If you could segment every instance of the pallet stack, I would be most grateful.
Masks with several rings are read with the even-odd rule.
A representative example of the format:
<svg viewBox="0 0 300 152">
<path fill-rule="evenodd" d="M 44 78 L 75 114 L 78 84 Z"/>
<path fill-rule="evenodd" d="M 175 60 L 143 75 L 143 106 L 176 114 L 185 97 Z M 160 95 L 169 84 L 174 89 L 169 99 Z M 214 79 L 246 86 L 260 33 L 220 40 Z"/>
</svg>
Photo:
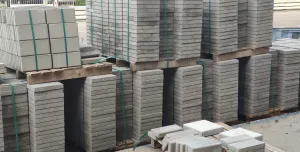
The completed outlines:
<svg viewBox="0 0 300 152">
<path fill-rule="evenodd" d="M 274 108 L 276 107 L 277 95 L 277 84 L 278 74 L 277 76 L 278 70 L 278 49 L 280 49 L 280 47 L 274 46 L 273 45 L 270 49 L 270 53 L 272 57 L 271 62 L 271 72 L 270 89 L 270 99 L 269 106 L 270 108 Z"/>
<path fill-rule="evenodd" d="M 84 109 L 83 113 L 80 120 L 82 121 L 79 123 L 84 125 L 83 133 L 83 137 L 84 139 L 82 144 L 84 149 L 90 152 L 94 152 L 106 150 L 112 148 L 116 147 L 116 76 L 111 74 L 106 75 L 87 77 L 84 83 L 84 87 L 83 92 L 84 97 L 82 97 L 84 103 L 80 105 L 80 109 Z"/>
<path fill-rule="evenodd" d="M 248 0 L 238 0 L 238 49 L 241 49 L 247 47 L 247 37 L 248 15 Z"/>
<path fill-rule="evenodd" d="M 1 90 L 2 108 L 3 128 L 4 146 L 4 150 L 10 152 L 16 151 L 16 146 L 18 142 L 20 151 L 29 152 L 31 151 L 30 142 L 29 117 L 27 92 L 26 85 L 27 85 L 26 81 L 16 79 L 16 75 L 10 74 L 2 75 L 1 78 L 2 82 L 1 83 Z M 19 128 L 17 133 L 15 127 Z M 16 138 L 16 132 L 18 136 L 18 141 Z M 13 119 L 16 118 L 16 121 Z"/>
<path fill-rule="evenodd" d="M 148 70 L 144 71 L 138 71 L 134 73 L 133 78 L 133 139 L 137 140 L 146 132 L 153 128 L 157 128 L 162 126 L 163 96 L 163 84 L 164 78 L 162 70 Z M 142 139 L 147 141 L 147 138 Z"/>
<path fill-rule="evenodd" d="M 76 66 L 81 65 L 80 61 L 79 42 L 77 24 L 75 21 L 75 10 L 70 8 L 37 7 L 19 7 L 17 8 L 11 8 L 2 10 L 1 12 L 5 12 L 5 18 L 0 25 L 2 30 L 1 39 L 1 62 L 5 63 L 7 67 L 23 72 L 56 68 Z"/>
<path fill-rule="evenodd" d="M 245 94 L 244 97 L 244 104 L 241 106 L 244 106 L 242 112 L 243 115 L 251 118 L 256 117 L 267 115 L 269 111 L 269 103 L 270 79 L 271 55 L 269 54 L 265 54 L 263 55 L 259 55 L 251 56 L 250 59 L 246 62 L 245 69 L 245 75 L 244 80 L 240 80 L 240 81 L 244 81 L 244 86 L 243 90 Z"/>
<path fill-rule="evenodd" d="M 116 76 L 116 122 L 116 129 L 116 136 L 118 141 L 121 141 L 125 139 L 130 139 L 132 138 L 133 128 L 133 78 L 132 73 L 129 68 L 121 67 L 114 67 L 113 70 L 113 74 L 117 75 Z"/>
<path fill-rule="evenodd" d="M 213 120 L 215 121 L 228 122 L 235 121 L 239 118 L 237 118 L 238 114 L 238 83 L 239 65 L 239 61 L 235 59 L 231 60 L 214 63 L 213 68 L 213 100 L 214 98 L 213 105 Z"/>
<path fill-rule="evenodd" d="M 65 149 L 65 139 L 64 104 L 64 99 L 63 84 L 56 82 L 48 83 L 30 85 L 27 86 L 28 90 L 29 106 L 30 130 L 30 135 L 31 151 L 52 151 L 63 152 Z"/>
</svg>

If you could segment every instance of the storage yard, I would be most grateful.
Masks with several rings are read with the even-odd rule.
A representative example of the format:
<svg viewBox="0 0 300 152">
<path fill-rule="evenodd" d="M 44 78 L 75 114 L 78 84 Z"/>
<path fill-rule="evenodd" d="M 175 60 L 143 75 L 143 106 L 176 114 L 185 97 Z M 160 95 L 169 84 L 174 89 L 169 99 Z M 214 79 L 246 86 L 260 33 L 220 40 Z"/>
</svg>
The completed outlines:
<svg viewBox="0 0 300 152">
<path fill-rule="evenodd" d="M 289 125 L 296 130 L 294 136 L 290 135 L 290 139 L 278 138 L 274 139 L 268 129 L 278 133 L 285 132 L 286 126 L 280 128 L 280 122 L 290 122 L 292 118 L 280 119 L 287 113 L 298 111 L 300 103 L 300 39 L 282 39 L 272 42 L 273 9 L 275 0 L 123 0 L 86 0 L 86 22 L 82 24 L 76 23 L 75 10 L 69 7 L 30 6 L 22 7 L 0 8 L 0 93 L 1 97 L 0 120 L 0 152 L 91 152 L 114 151 L 127 152 L 131 151 L 144 152 L 225 152 L 297 152 L 297 146 L 288 149 L 284 143 L 297 138 L 297 123 Z M 268 125 L 260 124 L 267 121 Z"/>
</svg>

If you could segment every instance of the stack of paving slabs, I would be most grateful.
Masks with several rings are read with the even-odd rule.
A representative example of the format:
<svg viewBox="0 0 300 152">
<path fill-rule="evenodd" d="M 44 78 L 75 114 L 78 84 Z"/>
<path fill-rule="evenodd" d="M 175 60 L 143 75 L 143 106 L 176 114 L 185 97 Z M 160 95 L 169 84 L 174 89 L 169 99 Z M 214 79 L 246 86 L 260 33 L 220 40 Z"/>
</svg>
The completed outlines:
<svg viewBox="0 0 300 152">
<path fill-rule="evenodd" d="M 104 58 L 102 57 L 100 57 L 100 52 L 96 50 L 91 46 L 87 45 L 82 45 L 81 47 L 80 45 L 80 49 L 81 61 L 82 65 L 89 64 L 91 64 L 100 60 Z"/>
<path fill-rule="evenodd" d="M 262 141 L 263 139 L 263 135 L 255 132 L 251 131 L 241 128 L 235 128 L 237 129 L 228 130 L 230 131 L 225 131 L 219 134 L 220 139 L 221 138 L 232 137 L 244 135 L 250 136 L 250 137 L 255 139 L 258 140 Z"/>
<path fill-rule="evenodd" d="M 271 64 L 271 70 L 270 87 L 270 98 L 269 107 L 274 108 L 276 107 L 277 93 L 277 83 L 278 75 L 277 77 L 278 69 L 278 49 L 280 49 L 280 47 L 278 46 L 274 46 L 270 48 L 270 52 L 268 52 L 272 55 Z"/>
<path fill-rule="evenodd" d="M 76 22 L 75 13 L 75 9 L 73 8 L 62 7 L 60 8 L 51 7 L 47 7 L 45 8 L 46 12 L 46 16 L 47 22 L 49 29 L 49 34 L 51 49 L 52 58 L 53 64 L 53 68 L 69 67 L 82 65 L 81 64 L 80 59 L 81 59 L 80 55 L 80 51 L 78 31 L 78 26 Z"/>
<path fill-rule="evenodd" d="M 247 38 L 248 44 L 252 49 L 257 48 L 264 47 L 268 47 L 272 45 L 272 37 L 273 17 L 273 12 L 274 0 L 248 0 L 248 25 L 247 29 L 248 33 L 247 32 L 248 37 Z"/>
<path fill-rule="evenodd" d="M 109 16 L 109 0 L 103 0 L 99 1 L 95 0 L 87 0 L 86 3 L 86 16 L 87 36 L 87 44 L 92 46 L 96 49 L 95 50 L 104 54 L 108 55 L 109 51 L 109 31 L 110 27 L 108 26 Z"/>
<path fill-rule="evenodd" d="M 251 57 L 246 64 L 246 68 L 245 66 L 246 71 L 244 80 L 240 81 L 244 81 L 245 85 L 243 89 L 245 90 L 244 103 L 242 113 L 245 116 L 249 117 L 253 117 L 262 116 L 268 114 L 269 107 L 270 79 L 271 58 L 271 54 L 262 54 L 264 55 L 259 55 L 251 56 Z"/>
<path fill-rule="evenodd" d="M 288 48 L 284 47 L 278 50 L 278 64 L 277 95 L 277 104 L 280 109 L 281 110 L 285 110 L 293 108 L 298 107 L 299 92 L 299 77 L 300 67 L 299 69 L 300 63 L 300 49 Z"/>
<path fill-rule="evenodd" d="M 6 22 L 1 22 L 1 46 L 1 54 L 0 58 L 1 62 L 5 63 L 7 67 L 21 71 L 30 71 L 37 70 L 48 69 L 52 68 L 52 64 L 49 39 L 48 28 L 46 20 L 45 10 L 41 8 L 37 7 L 19 7 L 13 8 L 5 9 L 6 13 Z M 33 30 L 32 29 L 30 20 L 29 12 L 31 13 Z M 34 48 L 34 40 L 35 38 L 36 50 Z M 37 57 L 35 59 L 35 53 Z"/>
<path fill-rule="evenodd" d="M 64 104 L 64 93 L 63 84 L 56 82 L 49 83 L 45 83 L 32 85 L 27 85 L 28 91 L 29 107 L 30 129 L 30 137 L 31 147 L 32 151 L 51 151 L 64 152 L 65 148 L 65 139 Z"/>
<path fill-rule="evenodd" d="M 181 138 L 184 138 L 196 136 L 202 136 L 200 135 L 196 132 L 192 130 L 182 130 L 184 131 L 179 131 L 171 133 L 166 134 L 162 141 L 161 142 L 162 147 L 161 148 L 163 151 L 171 151 L 175 149 L 171 149 L 169 150 L 169 145 L 172 146 L 175 144 L 175 141 Z"/>
<path fill-rule="evenodd" d="M 105 2 L 103 6 L 104 7 L 108 7 L 109 11 L 109 24 L 108 22 L 109 28 L 109 38 L 110 46 L 109 53 L 106 55 L 118 57 L 122 58 L 123 42 L 122 40 L 123 36 L 123 6 L 123 0 L 109 0 L 109 5 L 105 5 Z"/>
<path fill-rule="evenodd" d="M 89 152 L 96 152 L 105 150 L 116 147 L 116 82 L 117 76 L 110 74 L 106 75 L 87 77 L 85 81 L 84 88 L 84 105 L 80 109 L 84 108 L 84 119 L 79 119 L 84 121 L 84 135 L 84 139 L 85 143 L 83 143 L 86 151 Z"/>
<path fill-rule="evenodd" d="M 202 29 L 203 7 L 203 0 L 193 1 L 195 0 L 175 0 L 175 6 L 174 29 L 174 51 L 176 59 L 199 57 L 200 57 L 201 49 Z"/>
<path fill-rule="evenodd" d="M 129 61 L 132 62 L 159 61 L 159 44 L 160 16 L 160 7 L 161 0 L 133 0 L 129 2 L 129 22 L 127 18 L 128 8 L 128 1 L 126 0 L 123 3 L 123 16 L 125 13 L 125 17 L 123 17 L 123 21 L 127 26 L 123 26 L 123 41 L 123 53 L 126 54 L 128 53 L 127 46 L 129 46 Z M 128 22 L 129 24 L 129 36 L 128 34 Z"/>
<path fill-rule="evenodd" d="M 215 135 L 223 131 L 225 129 L 222 126 L 215 123 L 213 123 L 209 121 L 205 120 L 200 120 L 202 121 L 197 121 L 189 123 L 183 125 L 183 127 L 185 130 L 189 130 L 190 129 L 196 132 L 200 135 L 205 137 Z"/>
<path fill-rule="evenodd" d="M 203 73 L 202 79 L 203 77 L 202 88 L 202 118 L 206 120 L 210 120 L 211 121 L 213 117 L 212 109 L 213 107 L 213 73 L 213 60 L 209 59 L 200 59 L 197 61 L 198 65 L 203 65 Z"/>
<path fill-rule="evenodd" d="M 130 139 L 132 138 L 133 120 L 133 84 L 132 73 L 129 68 L 121 67 L 113 67 L 113 72 L 116 76 L 116 113 L 117 131 L 116 129 L 117 140 Z M 124 130 L 124 122 L 126 127 Z M 124 110 L 124 115 L 123 112 L 123 108 Z"/>
<path fill-rule="evenodd" d="M 238 48 L 241 49 L 247 47 L 247 34 L 248 12 L 248 0 L 238 0 Z"/>
<path fill-rule="evenodd" d="M 181 127 L 177 125 L 170 125 L 168 126 L 167 126 L 151 129 L 152 130 L 148 132 L 148 136 L 152 139 L 156 141 L 160 140 L 164 140 L 162 139 L 168 134 L 176 132 L 183 131 L 182 127 Z"/>
<path fill-rule="evenodd" d="M 168 147 L 169 151 L 179 152 L 180 151 L 183 149 L 184 151 L 195 152 L 205 151 L 210 152 L 222 152 L 222 146 L 220 142 L 216 140 L 198 136 L 190 136 L 192 137 L 181 138 L 170 143 Z"/>
<path fill-rule="evenodd" d="M 174 57 L 174 49 L 175 49 L 173 45 L 174 43 L 174 24 L 175 0 L 160 0 L 160 20 L 159 43 L 159 58 L 162 59 L 173 59 Z"/>
<path fill-rule="evenodd" d="M 16 144 L 19 143 L 19 151 L 30 152 L 30 142 L 29 117 L 27 93 L 27 87 L 26 89 L 27 82 L 23 80 L 16 79 L 16 76 L 13 74 L 7 74 L 0 77 L 1 81 L 1 88 L 2 112 L 3 124 L 4 148 L 6 152 L 12 152 L 16 151 Z M 18 140 L 16 140 L 16 132 L 18 135 Z M 16 123 L 14 123 L 14 117 L 16 117 Z M 11 84 L 13 87 L 14 94 L 12 91 Z M 18 131 L 15 130 L 15 125 L 18 129 Z M 13 109 L 15 105 L 16 110 Z M 14 101 L 13 99 L 14 96 Z"/>
<path fill-rule="evenodd" d="M 229 137 L 220 139 L 220 143 L 221 142 L 224 149 L 228 152 L 235 152 L 246 151 L 265 152 L 265 143 L 261 141 L 255 139 L 249 136 L 245 135 L 241 135 L 239 136 Z"/>
<path fill-rule="evenodd" d="M 138 140 L 143 134 L 153 128 L 157 128 L 162 126 L 163 96 L 163 80 L 164 76 L 162 70 L 148 70 L 146 71 L 138 71 L 134 73 L 133 80 L 133 92 L 134 90 L 133 97 L 133 139 Z M 149 138 L 145 138 L 142 140 L 146 140 Z"/>
<path fill-rule="evenodd" d="M 238 85 L 239 65 L 239 61 L 235 59 L 231 60 L 219 62 L 214 63 L 213 68 L 213 120 L 215 121 L 228 122 L 237 120 L 238 112 Z"/>
<path fill-rule="evenodd" d="M 202 116 L 201 114 L 202 108 L 202 66 L 198 65 L 195 66 L 181 67 L 177 69 L 175 73 L 174 82 L 174 103 L 171 102 L 171 104 L 174 104 L 174 117 L 174 123 L 180 126 L 181 126 L 185 123 L 193 122 L 194 121 L 201 120 Z M 173 105 L 168 105 L 171 106 Z"/>
<path fill-rule="evenodd" d="M 202 52 L 213 54 L 221 54 L 238 51 L 238 0 L 204 0 L 204 8 L 203 27 L 202 48 Z"/>
</svg>

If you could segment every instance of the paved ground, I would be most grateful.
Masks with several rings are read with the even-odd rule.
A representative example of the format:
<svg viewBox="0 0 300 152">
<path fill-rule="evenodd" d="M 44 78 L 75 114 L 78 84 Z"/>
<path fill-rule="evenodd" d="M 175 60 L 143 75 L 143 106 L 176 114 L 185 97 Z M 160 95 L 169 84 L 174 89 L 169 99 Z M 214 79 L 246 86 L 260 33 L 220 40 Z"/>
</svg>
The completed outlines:
<svg viewBox="0 0 300 152">
<path fill-rule="evenodd" d="M 293 113 L 275 117 L 270 118 L 256 121 L 252 122 L 249 124 L 243 124 L 235 126 L 234 127 L 241 127 L 257 132 L 262 133 L 264 136 L 264 141 L 270 144 L 287 152 L 299 152 L 300 146 L 300 112 L 295 112 L 297 113 Z"/>
</svg>

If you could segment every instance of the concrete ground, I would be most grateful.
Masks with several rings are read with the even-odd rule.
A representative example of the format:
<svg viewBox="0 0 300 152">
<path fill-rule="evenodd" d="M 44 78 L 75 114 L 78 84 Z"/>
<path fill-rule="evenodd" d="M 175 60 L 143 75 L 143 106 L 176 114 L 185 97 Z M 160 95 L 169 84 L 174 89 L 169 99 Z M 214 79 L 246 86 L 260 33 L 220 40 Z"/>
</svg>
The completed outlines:
<svg viewBox="0 0 300 152">
<path fill-rule="evenodd" d="M 233 126 L 234 128 L 238 127 L 242 127 L 256 132 L 262 133 L 264 136 L 264 141 L 269 144 L 274 146 L 287 152 L 299 152 L 300 146 L 300 112 L 294 112 L 296 113 L 287 114 L 270 118 L 261 120 L 254 121 L 250 123 Z"/>
</svg>

